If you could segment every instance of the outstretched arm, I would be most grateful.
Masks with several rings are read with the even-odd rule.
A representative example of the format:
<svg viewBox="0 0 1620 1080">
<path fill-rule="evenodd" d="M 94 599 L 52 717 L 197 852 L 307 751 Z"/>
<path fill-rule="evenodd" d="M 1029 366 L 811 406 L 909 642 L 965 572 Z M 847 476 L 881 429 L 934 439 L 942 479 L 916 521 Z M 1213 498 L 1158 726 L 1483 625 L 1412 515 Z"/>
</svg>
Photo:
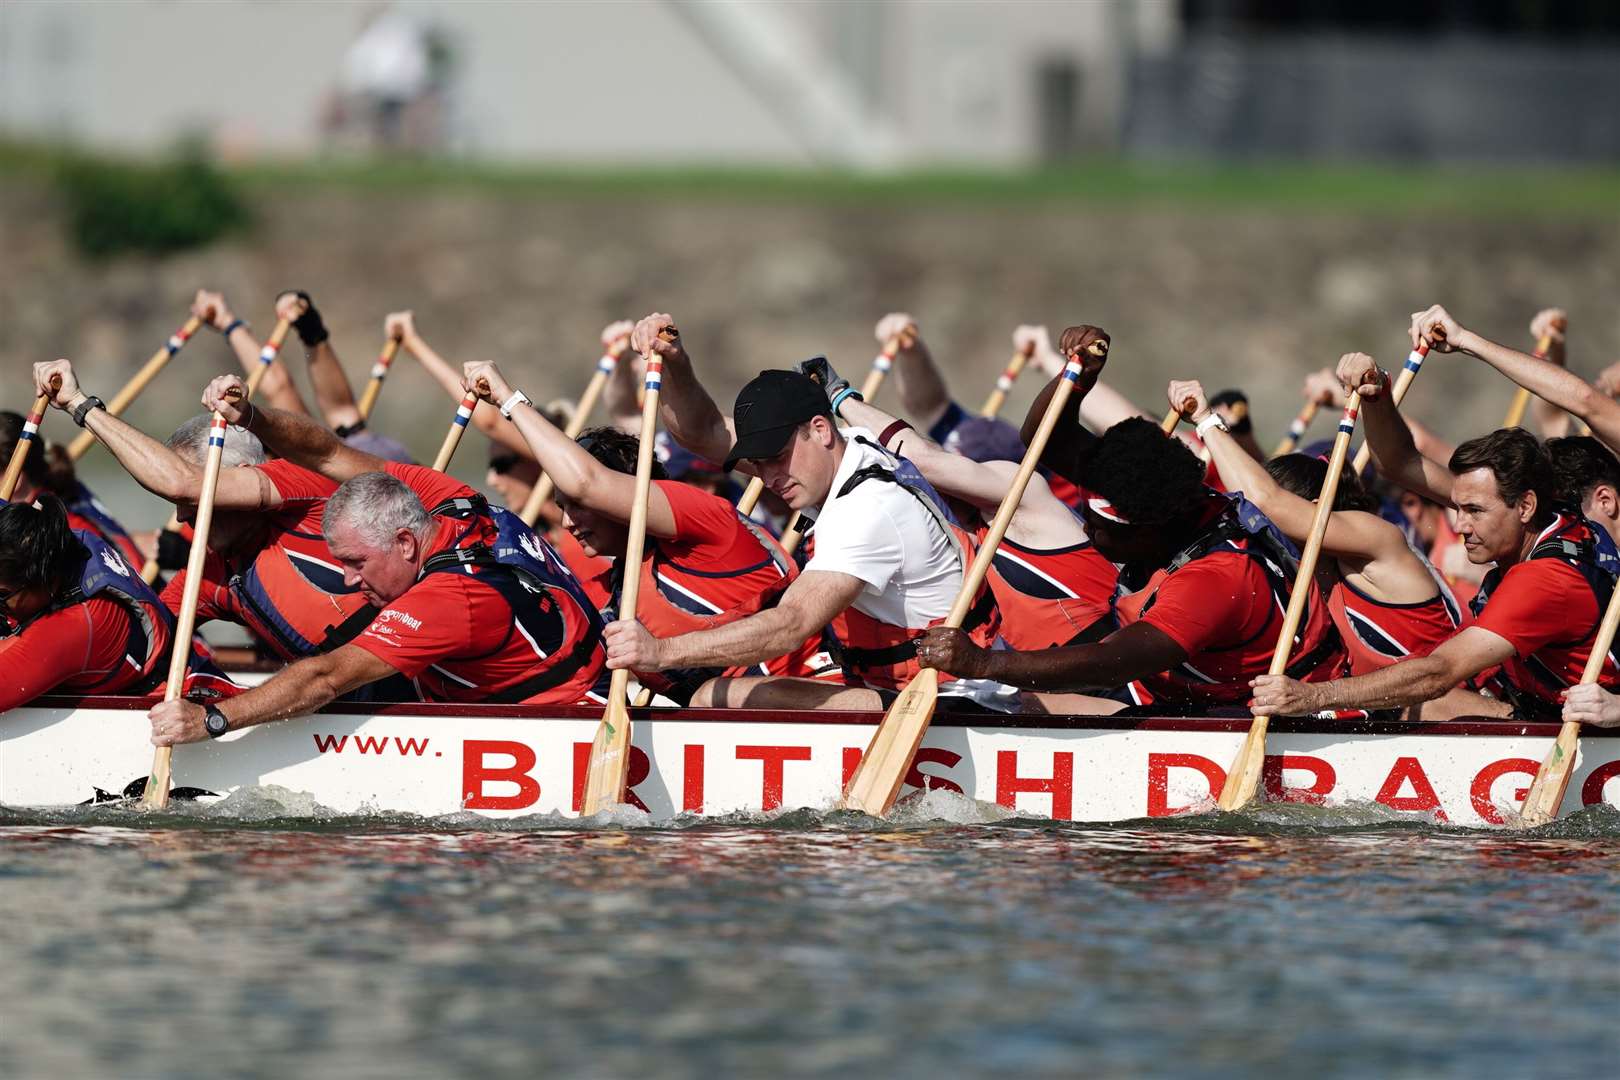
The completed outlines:
<svg viewBox="0 0 1620 1080">
<path fill-rule="evenodd" d="M 638 434 L 640 427 L 640 394 L 644 373 L 640 354 L 628 347 L 628 340 L 636 325 L 626 319 L 609 324 L 602 332 L 601 338 L 604 353 L 611 353 L 618 357 L 603 389 L 601 398 L 608 424 L 628 434 Z"/>
<path fill-rule="evenodd" d="M 357 475 L 369 472 L 385 472 L 389 463 L 383 459 L 348 446 L 326 428 L 306 415 L 299 415 L 268 407 L 255 407 L 245 401 L 237 402 L 226 396 L 233 389 L 240 390 L 242 383 L 236 375 L 215 378 L 204 391 L 203 402 L 206 409 L 220 412 L 228 422 L 245 427 L 260 438 L 268 450 L 300 466 L 340 484 Z"/>
<path fill-rule="evenodd" d="M 1161 630 L 1143 621 L 1119 630 L 1101 642 L 1030 651 L 981 649 L 960 629 L 940 627 L 926 631 L 919 642 L 918 657 L 923 665 L 962 677 L 987 679 L 1030 690 L 1061 692 L 1115 687 L 1171 669 L 1188 658 L 1185 650 Z"/>
<path fill-rule="evenodd" d="M 403 348 L 421 364 L 453 401 L 460 403 L 464 394 L 459 373 L 433 349 L 416 331 L 412 311 L 389 313 L 385 318 L 385 337 L 398 338 Z M 473 424 L 488 437 L 515 452 L 526 455 L 528 450 L 520 435 L 500 417 L 497 411 L 480 404 L 474 411 Z"/>
<path fill-rule="evenodd" d="M 1276 715 L 1304 715 L 1328 709 L 1361 707 L 1375 709 L 1410 706 L 1441 697 L 1460 683 L 1516 655 L 1513 645 L 1499 635 L 1477 626 L 1466 627 L 1427 656 L 1407 659 L 1367 675 L 1319 683 L 1301 683 L 1283 676 L 1265 675 L 1253 680 L 1255 712 Z"/>
<path fill-rule="evenodd" d="M 202 318 L 217 330 L 231 328 L 226 341 L 249 376 L 261 365 L 260 352 L 262 347 L 245 324 L 235 318 L 222 293 L 199 290 L 192 304 L 192 313 Z M 278 358 L 271 363 L 258 387 L 263 398 L 276 408 L 307 415 L 307 410 L 284 363 Z"/>
<path fill-rule="evenodd" d="M 281 293 L 275 301 L 276 317 L 289 319 L 305 348 L 308 369 L 318 408 L 327 425 L 334 429 L 350 427 L 359 421 L 360 416 L 352 390 L 331 343 L 327 329 L 309 294 L 300 290 Z"/>
<path fill-rule="evenodd" d="M 1359 390 L 1361 397 L 1361 415 L 1372 457 L 1379 472 L 1394 483 L 1443 505 L 1451 505 L 1452 476 L 1444 464 L 1426 457 L 1418 451 L 1411 432 L 1390 399 L 1387 377 L 1379 371 L 1375 361 L 1365 353 L 1347 353 L 1339 361 L 1338 376 L 1346 390 Z"/>
<path fill-rule="evenodd" d="M 1080 461 L 1098 439 L 1081 422 L 1087 401 L 1098 384 L 1111 342 L 1109 335 L 1099 328 L 1085 324 L 1066 328 L 1059 343 L 1064 358 L 1077 357 L 1082 361 L 1082 374 L 1070 400 L 1077 401 L 1060 414 L 1039 462 L 1058 475 L 1078 484 Z M 1061 367 L 1035 399 L 1025 417 L 1020 434 L 1026 447 L 1032 442 L 1044 418 L 1062 375 Z"/>
<path fill-rule="evenodd" d="M 530 405 L 519 404 L 512 410 L 511 423 L 524 438 L 528 450 L 552 479 L 557 491 L 566 498 L 620 521 L 628 521 L 632 513 L 637 485 L 635 476 L 608 468 Z M 468 387 L 476 387 L 482 399 L 493 404 L 507 401 L 514 393 L 496 365 L 487 362 L 468 362 L 463 376 Z M 678 528 L 667 497 L 656 484 L 648 491 L 647 530 L 657 537 L 674 538 Z"/>
<path fill-rule="evenodd" d="M 200 501 L 204 469 L 102 408 L 87 412 L 84 425 L 112 453 L 122 467 L 148 491 L 172 503 L 193 505 Z M 258 469 L 221 469 L 216 489 L 215 504 L 220 509 L 274 509 L 282 504 L 281 495 L 267 476 Z M 34 374 L 38 393 L 45 393 L 54 378 L 61 381 L 50 403 L 70 413 L 86 399 L 67 360 L 35 363 Z"/>
<path fill-rule="evenodd" d="M 942 374 L 934 363 L 930 350 L 920 336 L 913 316 L 902 312 L 892 312 L 880 319 L 874 329 L 875 338 L 882 348 L 892 339 L 898 339 L 899 347 L 895 354 L 893 369 L 894 382 L 904 411 L 926 430 L 932 428 L 943 416 L 951 404 L 951 398 Z"/>
<path fill-rule="evenodd" d="M 641 356 L 655 350 L 663 361 L 663 379 L 660 394 L 660 416 L 671 437 L 679 444 L 700 457 L 713 462 L 723 462 L 735 441 L 731 420 L 720 409 L 695 374 L 694 367 L 670 316 L 664 313 L 654 313 L 638 321 L 632 336 L 631 349 Z M 738 471 L 751 472 L 751 467 L 746 462 L 739 464 Z M 674 340 L 666 340 L 660 335 L 666 330 L 674 333 Z"/>
</svg>

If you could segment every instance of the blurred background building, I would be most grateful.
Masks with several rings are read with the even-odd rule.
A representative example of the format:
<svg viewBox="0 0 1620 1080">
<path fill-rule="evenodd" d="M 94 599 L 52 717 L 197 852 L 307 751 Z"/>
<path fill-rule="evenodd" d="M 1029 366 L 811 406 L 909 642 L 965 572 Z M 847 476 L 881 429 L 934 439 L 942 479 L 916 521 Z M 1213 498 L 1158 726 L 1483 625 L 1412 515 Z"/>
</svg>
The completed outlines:
<svg viewBox="0 0 1620 1080">
<path fill-rule="evenodd" d="M 1374 156 L 1445 160 L 1602 160 L 1620 151 L 1620 114 L 1602 104 L 1620 99 L 1620 6 L 1603 0 L 962 0 L 623 0 L 611 3 L 408 0 L 399 3 L 141 0 L 113 2 L 0 2 L 0 129 L 15 135 L 71 139 L 97 148 L 143 148 L 201 134 L 231 157 L 353 152 L 383 146 L 510 162 L 723 162 L 875 168 L 940 164 L 1023 166 L 1089 154 Z"/>
</svg>

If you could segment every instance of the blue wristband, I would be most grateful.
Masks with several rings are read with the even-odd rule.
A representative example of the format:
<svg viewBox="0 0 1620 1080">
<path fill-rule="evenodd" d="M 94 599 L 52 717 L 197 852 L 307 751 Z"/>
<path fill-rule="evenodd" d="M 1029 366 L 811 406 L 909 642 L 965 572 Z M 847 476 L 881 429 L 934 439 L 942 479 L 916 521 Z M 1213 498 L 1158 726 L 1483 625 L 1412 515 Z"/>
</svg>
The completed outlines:
<svg viewBox="0 0 1620 1080">
<path fill-rule="evenodd" d="M 864 401 L 863 395 L 853 387 L 847 385 L 841 390 L 835 394 L 831 402 L 831 409 L 834 415 L 838 415 L 842 403 L 851 398 Z"/>
<path fill-rule="evenodd" d="M 223 339 L 228 339 L 233 332 L 238 328 L 247 327 L 247 321 L 241 318 L 236 318 L 221 331 Z"/>
</svg>

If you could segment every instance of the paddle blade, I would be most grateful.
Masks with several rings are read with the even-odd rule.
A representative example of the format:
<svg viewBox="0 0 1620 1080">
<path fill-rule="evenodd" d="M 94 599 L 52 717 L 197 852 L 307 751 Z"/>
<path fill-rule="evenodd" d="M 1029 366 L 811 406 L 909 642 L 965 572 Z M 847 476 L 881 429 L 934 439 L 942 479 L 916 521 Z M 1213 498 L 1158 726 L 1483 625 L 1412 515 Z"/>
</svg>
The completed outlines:
<svg viewBox="0 0 1620 1080">
<path fill-rule="evenodd" d="M 170 798 L 172 747 L 165 746 L 155 749 L 152 771 L 146 784 L 143 799 L 143 806 L 148 809 L 160 810 L 166 807 Z"/>
<path fill-rule="evenodd" d="M 886 713 L 853 776 L 839 806 L 844 809 L 858 810 L 874 816 L 884 815 L 892 808 L 917 750 L 931 722 L 939 694 L 939 671 L 929 668 L 921 671 L 901 693 Z"/>
<path fill-rule="evenodd" d="M 616 686 L 593 741 L 582 805 L 582 815 L 589 816 L 624 801 L 628 772 L 631 723 L 622 688 Z"/>
<path fill-rule="evenodd" d="M 1517 822 L 1519 827 L 1531 828 L 1546 824 L 1556 819 L 1572 776 L 1578 753 L 1580 724 L 1572 722 L 1564 722 L 1551 750 L 1541 765 L 1527 795 Z"/>
<path fill-rule="evenodd" d="M 1228 811 L 1239 810 L 1253 801 L 1258 790 L 1264 762 L 1265 740 L 1268 723 L 1268 717 L 1255 717 L 1236 758 L 1227 773 L 1218 801 L 1220 809 Z"/>
</svg>

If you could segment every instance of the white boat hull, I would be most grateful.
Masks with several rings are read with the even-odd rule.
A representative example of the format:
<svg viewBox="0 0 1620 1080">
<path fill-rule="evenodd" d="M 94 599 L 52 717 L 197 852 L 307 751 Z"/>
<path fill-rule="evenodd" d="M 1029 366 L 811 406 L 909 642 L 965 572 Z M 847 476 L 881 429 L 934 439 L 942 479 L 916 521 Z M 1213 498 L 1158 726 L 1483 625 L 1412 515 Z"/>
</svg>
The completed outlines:
<svg viewBox="0 0 1620 1080">
<path fill-rule="evenodd" d="M 400 812 L 432 816 L 468 811 L 484 815 L 576 814 L 597 713 L 588 709 L 555 708 L 544 718 L 526 717 L 522 707 L 405 705 L 366 710 L 354 706 L 234 733 L 218 741 L 176 748 L 173 782 L 222 796 L 243 788 L 272 785 L 308 794 L 322 807 L 341 813 Z M 1247 719 L 987 718 L 939 716 L 928 734 L 906 791 L 926 783 L 1031 816 L 1097 822 L 1159 817 L 1209 808 L 1247 727 Z M 1372 803 L 1465 826 L 1501 825 L 1512 816 L 1557 731 L 1556 725 L 1480 722 L 1374 724 L 1276 720 L 1268 744 L 1267 799 L 1333 805 Z M 877 714 L 841 713 L 801 716 L 740 710 L 638 710 L 633 733 L 631 800 L 654 818 L 832 807 L 880 718 Z M 147 774 L 152 757 L 143 705 L 124 699 L 89 699 L 13 710 L 0 720 L 0 804 L 37 807 L 70 805 L 119 791 Z M 1620 805 L 1620 736 L 1589 729 L 1561 812 L 1568 814 L 1595 802 Z"/>
</svg>

